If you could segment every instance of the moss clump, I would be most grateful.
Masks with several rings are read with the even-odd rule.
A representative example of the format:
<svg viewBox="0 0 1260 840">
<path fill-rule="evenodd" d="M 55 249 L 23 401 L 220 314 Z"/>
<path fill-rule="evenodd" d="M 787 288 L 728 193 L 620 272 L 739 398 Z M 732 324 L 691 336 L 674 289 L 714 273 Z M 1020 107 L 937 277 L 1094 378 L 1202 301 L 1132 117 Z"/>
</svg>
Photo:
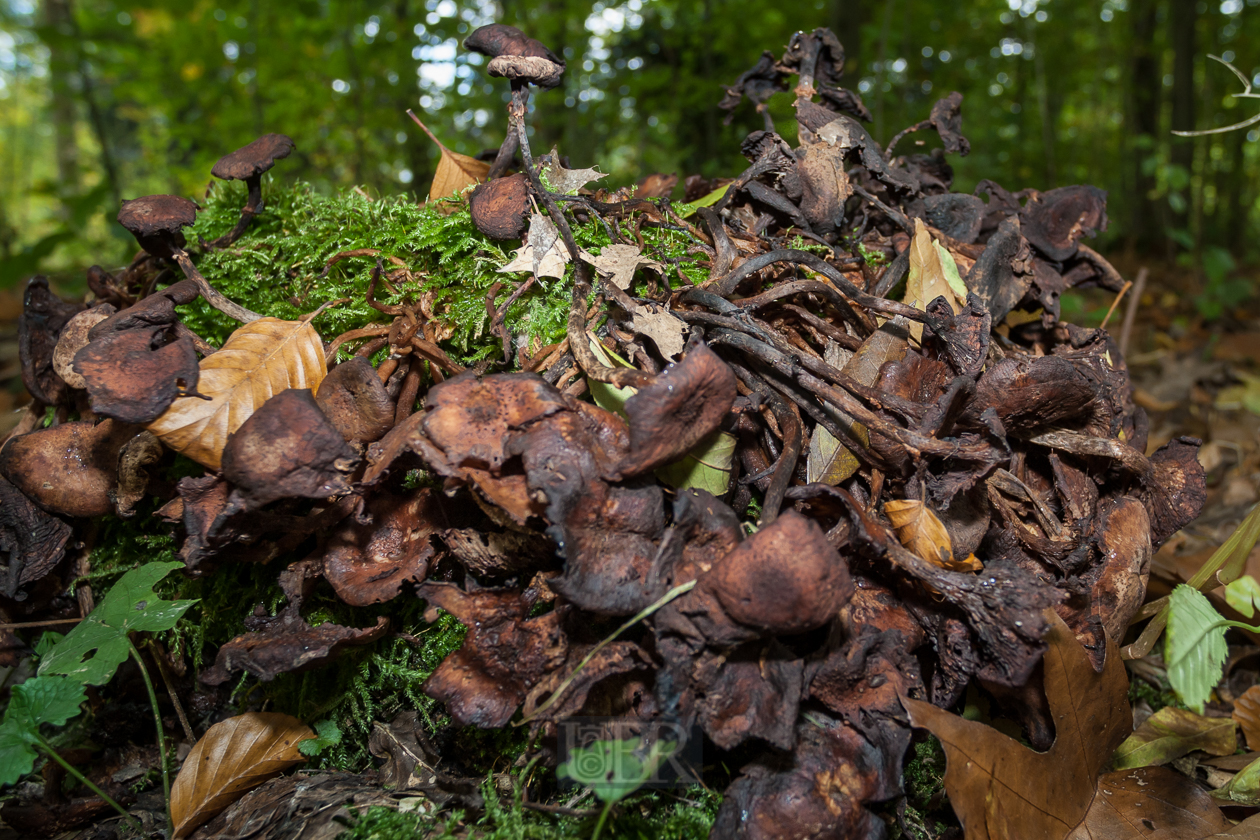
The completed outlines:
<svg viewBox="0 0 1260 840">
<path fill-rule="evenodd" d="M 409 197 L 368 198 L 352 189 L 326 197 L 302 182 L 282 187 L 268 180 L 264 192 L 265 211 L 232 247 L 201 255 L 198 269 L 226 296 L 259 313 L 292 320 L 331 301 L 349 299 L 323 312 L 314 324 L 326 340 L 348 330 L 393 320 L 367 304 L 366 293 L 378 256 L 388 273 L 406 270 L 393 281 L 377 283 L 376 300 L 388 304 L 414 303 L 431 294 L 431 310 L 444 326 L 446 348 L 466 364 L 502 351 L 499 339 L 490 333 L 485 296 L 494 282 L 517 283 L 527 276 L 498 273 L 517 243 L 498 243 L 478 232 L 466 207 L 445 215 L 434 206 L 416 205 Z M 537 347 L 560 341 L 565 335 L 572 267 L 563 279 L 543 278 L 510 307 L 505 321 L 510 332 Z M 687 253 L 694 243 L 681 231 L 643 227 L 644 254 L 672 266 L 691 283 L 702 281 L 707 273 Z M 189 238 L 212 239 L 234 225 L 245 197 L 243 184 L 215 184 Z M 180 310 L 187 325 L 213 343 L 221 344 L 237 325 L 199 300 Z M 607 231 L 596 219 L 573 227 L 578 245 L 597 255 L 609 241 Z M 348 252 L 360 252 L 330 265 L 330 259 Z"/>
</svg>

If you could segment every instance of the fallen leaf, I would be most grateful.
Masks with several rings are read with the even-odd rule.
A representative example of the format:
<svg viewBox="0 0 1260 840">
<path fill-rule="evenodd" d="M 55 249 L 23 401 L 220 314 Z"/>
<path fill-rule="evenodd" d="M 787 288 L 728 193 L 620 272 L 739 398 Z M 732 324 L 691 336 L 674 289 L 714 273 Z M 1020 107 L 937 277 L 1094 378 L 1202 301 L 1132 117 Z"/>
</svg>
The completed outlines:
<svg viewBox="0 0 1260 840">
<path fill-rule="evenodd" d="M 538 213 L 531 214 L 529 230 L 524 245 L 515 251 L 513 260 L 498 270 L 501 273 L 530 272 L 539 277 L 563 278 L 566 264 L 570 261 L 570 255 L 555 226 L 546 215 Z"/>
<path fill-rule="evenodd" d="M 887 322 L 865 339 L 863 343 L 843 365 L 842 372 L 855 381 L 866 386 L 874 386 L 884 363 L 901 360 L 908 346 L 906 321 L 900 317 Z M 835 486 L 852 476 L 860 464 L 855 455 L 851 452 L 822 426 L 816 426 L 807 461 L 808 480 Z M 822 409 L 842 428 L 847 429 L 852 437 L 860 443 L 869 445 L 869 434 L 866 428 L 835 407 L 824 403 Z M 833 359 L 839 360 L 843 357 L 833 350 L 825 359 L 834 367 Z"/>
<path fill-rule="evenodd" d="M 1215 798 L 1225 800 L 1231 803 L 1253 807 L 1260 805 L 1260 759 L 1248 765 L 1234 775 L 1228 784 L 1212 792 L 1211 796 Z"/>
<path fill-rule="evenodd" d="M 483 182 L 488 174 L 490 167 L 489 163 L 449 150 L 437 138 L 424 124 L 409 111 L 410 116 L 437 146 L 440 151 L 440 157 L 429 192 L 429 201 L 447 198 L 460 193 L 468 187 Z"/>
<path fill-rule="evenodd" d="M 1202 789 L 1180 774 L 1161 766 L 1108 773 L 1098 780 L 1098 793 L 1082 822 L 1064 840 L 1200 840 L 1230 827 L 1230 823 Z"/>
<path fill-rule="evenodd" d="M 1231 755 L 1237 747 L 1236 724 L 1231 718 L 1210 718 L 1168 705 L 1148 718 L 1118 749 L 1113 760 L 1114 769 L 1119 770 L 1163 764 L 1196 750 L 1202 750 L 1216 756 Z"/>
<path fill-rule="evenodd" d="M 613 285 L 622 290 L 629 290 L 633 277 L 639 267 L 646 267 L 662 273 L 666 270 L 660 262 L 643 257 L 640 250 L 637 246 L 625 244 L 611 244 L 604 247 L 598 256 L 593 258 L 583 254 L 583 259 L 592 264 L 601 275 L 609 276 Z"/>
<path fill-rule="evenodd" d="M 1249 750 L 1260 750 L 1260 686 L 1253 686 L 1235 700 L 1232 718 L 1242 729 Z"/>
<path fill-rule="evenodd" d="M 934 242 L 920 219 L 915 219 L 916 232 L 910 243 L 909 271 L 904 302 L 926 311 L 927 305 L 940 296 L 944 296 L 955 314 L 959 313 L 966 294 L 960 299 L 947 276 L 940 254 L 942 250 Z M 909 325 L 910 332 L 917 342 L 922 340 L 923 325 L 916 322 Z M 957 275 L 956 264 L 953 272 Z"/>
<path fill-rule="evenodd" d="M 1237 579 L 1229 582 L 1225 589 L 1225 596 L 1227 604 L 1248 619 L 1254 617 L 1256 604 L 1260 604 L 1260 584 L 1252 575 L 1243 575 Z"/>
<path fill-rule="evenodd" d="M 720 498 L 728 491 L 737 441 L 734 435 L 718 430 L 700 442 L 680 460 L 656 471 L 656 476 L 666 484 L 676 489 L 702 489 Z"/>
<path fill-rule="evenodd" d="M 170 806 L 175 838 L 183 837 L 237 800 L 246 792 L 289 768 L 306 761 L 297 746 L 301 741 L 315 737 L 311 729 L 292 716 L 274 713 L 249 712 L 214 724 L 193 747 L 172 786 Z"/>
<path fill-rule="evenodd" d="M 962 560 L 954 558 L 949 534 L 944 525 L 934 512 L 921 501 L 909 500 L 890 500 L 884 503 L 884 511 L 892 524 L 900 542 L 908 549 L 925 560 L 952 571 L 979 571 L 984 567 L 973 554 Z"/>
<path fill-rule="evenodd" d="M 540 176 L 544 182 L 548 186 L 555 192 L 565 194 L 574 194 L 588 183 L 607 177 L 607 173 L 601 173 L 592 168 L 582 169 L 567 169 L 560 163 L 556 148 L 553 147 L 546 162 L 540 170 Z"/>
<path fill-rule="evenodd" d="M 1108 638 L 1102 673 L 1095 672 L 1088 657 L 1069 628 L 1051 611 L 1046 613 L 1049 630 L 1043 664 L 1046 696 L 1057 736 L 1049 752 L 1039 754 L 984 723 L 970 721 L 925 702 L 906 698 L 902 700 L 914 726 L 928 729 L 941 740 L 948 762 L 944 785 L 969 840 L 1008 840 L 1012 838 L 1063 838 L 1083 821 L 1094 799 L 1100 771 L 1131 729 L 1132 720 L 1127 698 L 1128 680 L 1115 643 Z"/>
<path fill-rule="evenodd" d="M 306 321 L 288 321 L 266 317 L 244 325 L 234 332 L 220 350 L 202 359 L 200 363 L 199 391 L 209 399 L 182 397 L 147 427 L 168 447 L 212 469 L 219 469 L 229 433 L 233 433 L 269 398 L 289 388 L 317 390 L 326 373 L 323 346 L 314 328 Z"/>
<path fill-rule="evenodd" d="M 639 305 L 631 314 L 630 326 L 635 332 L 652 340 L 661 354 L 669 359 L 676 359 L 686 346 L 685 332 L 687 328 L 685 323 L 667 309 L 663 308 L 656 310 L 646 305 Z"/>
</svg>

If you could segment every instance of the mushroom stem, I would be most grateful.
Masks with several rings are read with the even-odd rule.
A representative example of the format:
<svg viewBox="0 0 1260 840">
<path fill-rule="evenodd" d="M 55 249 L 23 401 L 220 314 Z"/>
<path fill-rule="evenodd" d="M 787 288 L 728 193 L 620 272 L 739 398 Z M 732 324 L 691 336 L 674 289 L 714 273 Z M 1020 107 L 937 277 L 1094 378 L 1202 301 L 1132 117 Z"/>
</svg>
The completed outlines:
<svg viewBox="0 0 1260 840">
<path fill-rule="evenodd" d="M 186 251 L 182 249 L 174 249 L 173 257 L 187 278 L 193 281 L 204 299 L 213 307 L 238 322 L 247 323 L 258 320 L 263 316 L 248 310 L 227 298 L 214 289 L 194 265 Z"/>
<path fill-rule="evenodd" d="M 512 97 L 508 107 L 509 123 L 515 128 L 525 168 L 530 174 L 531 181 L 538 181 L 533 169 L 533 159 L 528 140 L 524 117 L 529 94 L 527 84 L 517 80 L 512 80 Z"/>
<path fill-rule="evenodd" d="M 509 129 L 494 161 L 487 175 L 487 180 L 492 180 L 502 175 L 510 166 L 519 147 L 519 135 L 515 124 L 512 120 L 513 109 L 519 98 L 522 120 L 528 98 L 528 84 L 519 80 L 512 80 L 511 84 L 512 100 L 508 109 L 510 124 Z"/>
<path fill-rule="evenodd" d="M 232 244 L 240 238 L 252 222 L 253 218 L 261 212 L 263 208 L 261 193 L 261 175 L 245 179 L 248 189 L 247 201 L 234 228 L 208 244 L 206 248 L 215 249 L 225 247 Z"/>
</svg>

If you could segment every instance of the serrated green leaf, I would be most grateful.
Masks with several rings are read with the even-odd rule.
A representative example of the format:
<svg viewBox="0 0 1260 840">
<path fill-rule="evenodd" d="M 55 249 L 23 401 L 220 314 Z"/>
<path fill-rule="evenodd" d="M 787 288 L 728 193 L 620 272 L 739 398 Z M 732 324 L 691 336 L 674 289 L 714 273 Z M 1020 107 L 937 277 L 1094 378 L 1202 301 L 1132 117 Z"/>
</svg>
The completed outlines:
<svg viewBox="0 0 1260 840">
<path fill-rule="evenodd" d="M 1255 606 L 1260 603 L 1260 584 L 1252 575 L 1245 575 L 1231 582 L 1226 586 L 1225 595 L 1227 604 L 1249 619 L 1255 615 Z"/>
<path fill-rule="evenodd" d="M 157 632 L 172 629 L 179 619 L 196 600 L 165 601 L 153 591 L 153 586 L 173 570 L 183 566 L 179 561 L 147 564 L 126 573 L 113 587 L 87 618 L 77 626 L 50 650 L 39 667 L 39 674 L 63 674 L 88 685 L 102 685 L 109 681 L 130 652 L 129 631 Z"/>
<path fill-rule="evenodd" d="M 32 770 L 36 754 L 33 746 L 39 742 L 38 729 L 44 723 L 60 726 L 79 714 L 80 706 L 86 699 L 83 686 L 74 680 L 58 676 L 37 676 L 13 687 L 3 722 L 0 726 L 0 785 L 13 783 Z"/>
<path fill-rule="evenodd" d="M 1201 714 L 1212 690 L 1220 680 L 1228 652 L 1225 637 L 1226 628 L 1220 615 L 1200 591 L 1181 583 L 1170 593 L 1168 622 L 1165 640 L 1165 660 L 1171 687 L 1188 707 Z"/>
<path fill-rule="evenodd" d="M 1246 766 L 1240 771 L 1224 786 L 1211 792 L 1212 797 L 1229 801 L 1238 804 L 1250 806 L 1260 805 L 1260 759 Z"/>
<path fill-rule="evenodd" d="M 656 476 L 664 483 L 676 489 L 702 489 L 718 497 L 724 495 L 729 487 L 737 441 L 731 434 L 718 430 L 702 440 L 685 456 L 679 461 L 656 470 Z"/>
<path fill-rule="evenodd" d="M 317 736 L 300 741 L 297 748 L 304 755 L 310 757 L 316 757 L 329 747 L 335 746 L 342 741 L 342 733 L 336 722 L 331 719 L 325 719 L 313 725 Z"/>
<path fill-rule="evenodd" d="M 967 287 L 962 279 L 953 255 L 937 241 L 933 240 L 933 244 L 939 257 L 945 279 L 950 288 L 960 301 L 966 301 L 968 292 Z"/>
</svg>

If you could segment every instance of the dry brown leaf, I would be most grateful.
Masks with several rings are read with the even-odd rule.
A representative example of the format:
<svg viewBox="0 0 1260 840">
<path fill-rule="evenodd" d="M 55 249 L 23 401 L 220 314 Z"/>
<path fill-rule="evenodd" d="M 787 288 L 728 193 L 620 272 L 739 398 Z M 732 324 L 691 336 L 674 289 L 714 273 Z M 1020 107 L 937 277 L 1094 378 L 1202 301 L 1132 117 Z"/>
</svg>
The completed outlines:
<svg viewBox="0 0 1260 840">
<path fill-rule="evenodd" d="M 944 296 L 955 313 L 959 312 L 962 304 L 947 280 L 940 256 L 922 220 L 915 218 L 916 231 L 910 245 L 909 271 L 904 301 L 921 310 L 926 310 L 928 304 L 940 296 Z M 910 332 L 917 341 L 921 341 L 923 328 L 921 323 L 915 322 L 910 324 Z"/>
<path fill-rule="evenodd" d="M 869 386 L 874 385 L 884 363 L 901 360 L 908 346 L 906 320 L 899 316 L 887 322 L 865 339 L 862 345 L 846 360 L 837 344 L 833 350 L 830 341 L 825 360 L 858 383 Z M 821 425 L 816 427 L 807 458 L 808 481 L 836 486 L 855 473 L 860 463 L 854 454 Z M 851 436 L 859 442 L 869 445 L 869 434 L 866 428 L 832 405 L 824 404 L 823 409 L 841 427 L 847 429 Z"/>
<path fill-rule="evenodd" d="M 1161 765 L 1194 751 L 1201 750 L 1215 756 L 1233 755 L 1237 746 L 1235 722 L 1228 718 L 1202 716 L 1173 706 L 1167 706 L 1154 713 L 1118 748 L 1111 765 L 1117 771 L 1139 767 Z"/>
<path fill-rule="evenodd" d="M 1017 840 L 1023 838 L 1064 838 L 1083 821 L 1094 799 L 1100 772 L 1132 727 L 1126 673 L 1113 640 L 1107 640 L 1103 671 L 1097 674 L 1073 633 L 1052 610 L 1046 611 L 1048 648 L 1044 656 L 1044 686 L 1056 733 L 1056 741 L 1047 753 L 1037 753 L 984 723 L 970 721 L 922 701 L 902 698 L 914 726 L 928 729 L 942 742 L 948 761 L 944 782 L 948 796 L 969 840 Z"/>
<path fill-rule="evenodd" d="M 440 150 L 440 157 L 429 192 L 429 202 L 451 197 L 469 187 L 483 182 L 488 174 L 490 167 L 489 163 L 449 150 L 437 138 L 415 115 L 411 114 L 412 118 Z"/>
<path fill-rule="evenodd" d="M 316 737 L 311 729 L 293 717 L 284 714 L 248 712 L 213 725 L 190 751 L 172 787 L 170 804 L 175 838 L 184 837 L 253 788 L 307 759 L 298 750 L 299 742 Z"/>
<path fill-rule="evenodd" d="M 949 534 L 936 514 L 921 501 L 909 500 L 889 500 L 884 505 L 884 509 L 902 545 L 923 559 L 950 570 L 978 572 L 983 568 L 980 562 L 973 554 L 962 560 L 954 558 Z"/>
<path fill-rule="evenodd" d="M 1109 773 L 1098 779 L 1098 792 L 1082 823 L 1067 836 L 1066 840 L 1199 840 L 1230 828 L 1231 825 L 1206 791 L 1185 776 L 1163 767 L 1146 767 Z"/>
<path fill-rule="evenodd" d="M 198 390 L 209 399 L 182 397 L 148 427 L 166 446 L 212 469 L 219 469 L 228 435 L 234 432 L 270 397 L 289 388 L 317 390 L 326 373 L 324 351 L 319 336 L 309 323 L 265 317 L 236 329 L 220 350 L 201 360 Z"/>
<path fill-rule="evenodd" d="M 1242 729 L 1249 750 L 1260 750 L 1260 684 L 1250 688 L 1235 700 L 1232 718 Z"/>
</svg>

